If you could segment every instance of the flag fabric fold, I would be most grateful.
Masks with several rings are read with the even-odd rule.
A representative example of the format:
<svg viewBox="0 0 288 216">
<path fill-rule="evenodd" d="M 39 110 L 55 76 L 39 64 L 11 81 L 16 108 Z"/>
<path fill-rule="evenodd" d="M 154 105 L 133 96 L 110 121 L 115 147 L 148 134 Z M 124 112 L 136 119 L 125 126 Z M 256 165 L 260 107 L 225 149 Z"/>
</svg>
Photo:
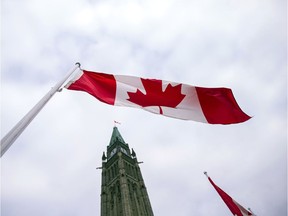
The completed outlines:
<svg viewBox="0 0 288 216">
<path fill-rule="evenodd" d="M 226 193 L 220 188 L 215 184 L 209 176 L 207 176 L 209 181 L 218 193 L 227 206 L 230 210 L 234 216 L 248 216 L 252 215 L 253 216 L 254 214 L 245 209 L 245 208 L 238 203 Z"/>
<path fill-rule="evenodd" d="M 85 91 L 104 103 L 117 106 L 125 106 L 139 108 L 158 114 L 179 119 L 190 120 L 212 124 L 231 124 L 240 123 L 249 120 L 251 117 L 244 113 L 238 105 L 234 97 L 231 89 L 227 88 L 209 88 L 197 87 L 185 84 L 155 79 L 146 79 L 138 77 L 122 75 L 116 75 L 82 70 L 74 78 L 67 83 L 66 88 L 72 90 Z"/>
</svg>

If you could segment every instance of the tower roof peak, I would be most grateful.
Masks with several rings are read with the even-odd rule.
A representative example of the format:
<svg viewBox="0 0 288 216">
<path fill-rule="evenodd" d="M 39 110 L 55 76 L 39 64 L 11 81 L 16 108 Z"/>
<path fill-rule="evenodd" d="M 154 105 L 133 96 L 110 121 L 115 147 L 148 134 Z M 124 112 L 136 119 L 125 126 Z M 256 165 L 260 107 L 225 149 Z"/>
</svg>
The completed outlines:
<svg viewBox="0 0 288 216">
<path fill-rule="evenodd" d="M 119 141 L 125 144 L 125 142 L 120 133 L 118 130 L 119 129 L 115 126 L 114 125 L 112 135 L 110 141 L 109 146 L 113 145 L 114 142 L 118 140 Z"/>
</svg>

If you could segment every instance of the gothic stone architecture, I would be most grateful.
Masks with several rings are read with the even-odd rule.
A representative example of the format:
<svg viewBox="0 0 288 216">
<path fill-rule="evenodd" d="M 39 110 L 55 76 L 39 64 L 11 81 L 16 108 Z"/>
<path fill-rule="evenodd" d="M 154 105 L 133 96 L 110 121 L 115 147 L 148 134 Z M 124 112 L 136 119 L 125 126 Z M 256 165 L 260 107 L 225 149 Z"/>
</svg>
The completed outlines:
<svg viewBox="0 0 288 216">
<path fill-rule="evenodd" d="M 107 156 L 103 152 L 102 161 L 102 171 L 101 206 L 101 216 L 153 216 L 153 213 L 146 188 L 144 182 L 136 155 L 133 149 L 131 153 L 129 146 L 124 140 L 116 127 L 114 127 L 109 146 L 107 146 Z"/>
</svg>

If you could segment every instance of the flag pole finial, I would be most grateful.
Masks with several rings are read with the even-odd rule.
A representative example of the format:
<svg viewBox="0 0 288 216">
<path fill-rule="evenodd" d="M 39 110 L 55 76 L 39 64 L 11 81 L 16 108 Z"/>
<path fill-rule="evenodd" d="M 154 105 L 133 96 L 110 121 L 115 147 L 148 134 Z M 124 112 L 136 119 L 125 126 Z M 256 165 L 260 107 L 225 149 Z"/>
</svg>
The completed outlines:
<svg viewBox="0 0 288 216">
<path fill-rule="evenodd" d="M 251 212 L 249 213 L 253 213 L 251 214 L 256 216 L 256 214 L 254 214 L 254 212 L 250 209 L 252 208 L 248 208 L 248 210 Z"/>
<path fill-rule="evenodd" d="M 209 177 L 207 171 L 204 171 L 204 175 L 208 176 L 206 177 L 208 178 Z"/>
<path fill-rule="evenodd" d="M 81 66 L 82 65 L 78 62 L 76 62 L 75 65 L 77 65 L 80 69 Z"/>
</svg>

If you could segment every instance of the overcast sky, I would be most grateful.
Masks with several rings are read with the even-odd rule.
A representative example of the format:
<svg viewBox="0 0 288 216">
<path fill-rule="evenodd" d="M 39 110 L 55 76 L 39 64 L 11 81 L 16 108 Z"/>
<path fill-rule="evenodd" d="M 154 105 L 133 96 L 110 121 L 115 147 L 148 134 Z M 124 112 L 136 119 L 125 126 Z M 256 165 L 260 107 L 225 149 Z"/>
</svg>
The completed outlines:
<svg viewBox="0 0 288 216">
<path fill-rule="evenodd" d="M 286 0 L 251 0 L 247 1 L 221 0 L 122 0 L 85 0 L 2 0 L 1 19 L 1 138 L 79 61 L 83 69 L 167 80 L 205 87 L 227 87 L 233 90 L 236 99 L 243 111 L 254 118 L 244 123 L 232 125 L 212 125 L 169 118 L 133 108 L 115 107 L 101 103 L 86 93 L 66 90 L 56 94 L 1 159 L 1 216 L 93 216 L 100 215 L 101 170 L 96 170 L 101 164 L 102 154 L 110 140 L 115 120 L 122 123 L 117 126 L 124 140 L 136 151 L 143 175 L 155 216 L 228 216 L 232 215 L 202 172 L 206 170 L 215 183 L 246 208 L 250 207 L 259 216 L 287 216 L 287 79 Z"/>
</svg>

